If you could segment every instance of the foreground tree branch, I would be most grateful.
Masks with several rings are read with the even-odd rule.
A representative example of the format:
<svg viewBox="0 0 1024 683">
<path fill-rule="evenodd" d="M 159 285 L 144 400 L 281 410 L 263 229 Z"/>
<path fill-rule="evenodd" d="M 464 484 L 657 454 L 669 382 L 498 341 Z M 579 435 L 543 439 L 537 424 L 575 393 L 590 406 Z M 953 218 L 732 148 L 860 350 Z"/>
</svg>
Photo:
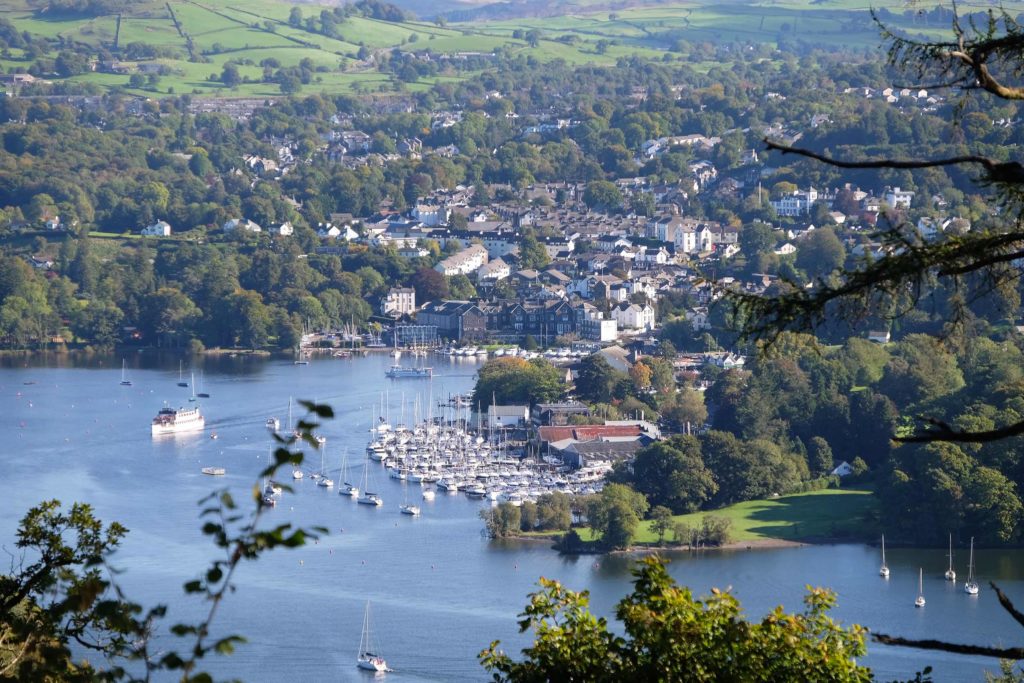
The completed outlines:
<svg viewBox="0 0 1024 683">
<path fill-rule="evenodd" d="M 958 654 L 992 657 L 1007 660 L 1019 660 L 1024 659 L 1024 648 L 1020 647 L 1004 648 L 961 644 L 931 639 L 917 640 L 877 633 L 872 635 L 873 640 L 888 645 L 943 651 Z M 1002 607 L 1020 624 L 1024 627 L 1024 614 L 1017 610 L 1011 601 L 994 582 L 989 582 L 990 586 L 995 592 Z"/>
<path fill-rule="evenodd" d="M 1002 164 L 989 158 L 975 155 L 968 155 L 939 159 L 877 159 L 861 161 L 842 160 L 833 158 L 805 148 L 786 145 L 764 138 L 764 142 L 768 151 L 778 151 L 784 154 L 794 154 L 817 160 L 830 165 L 842 168 L 859 169 L 918 169 L 971 163 L 980 164 L 991 172 L 1001 166 L 1016 166 L 1019 173 L 1022 169 L 1021 165 L 1015 162 L 1008 164 Z M 1020 177 L 1024 180 L 1024 173 Z"/>
<path fill-rule="evenodd" d="M 932 428 L 910 436 L 895 436 L 892 440 L 901 443 L 926 443 L 934 441 L 943 441 L 965 443 L 988 443 L 1024 434 L 1024 420 L 998 429 L 973 432 L 954 428 L 944 421 L 932 418 L 921 418 L 926 422 L 930 424 Z"/>
<path fill-rule="evenodd" d="M 950 643 L 943 641 L 930 639 L 916 640 L 882 634 L 873 634 L 872 638 L 877 642 L 888 645 L 949 652 L 956 654 L 982 656 L 1004 659 L 1015 660 L 1024 659 L 1024 648 L 1000 648 Z"/>
</svg>

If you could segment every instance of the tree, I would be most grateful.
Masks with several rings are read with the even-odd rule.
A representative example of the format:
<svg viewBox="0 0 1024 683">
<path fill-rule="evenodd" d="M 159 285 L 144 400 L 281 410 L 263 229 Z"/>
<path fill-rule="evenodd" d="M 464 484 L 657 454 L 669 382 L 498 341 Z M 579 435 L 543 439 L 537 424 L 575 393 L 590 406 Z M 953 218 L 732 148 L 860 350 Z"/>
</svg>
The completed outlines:
<svg viewBox="0 0 1024 683">
<path fill-rule="evenodd" d="M 963 330 L 973 302 L 1006 288 L 1016 288 L 1020 270 L 1012 264 L 1024 255 L 1024 219 L 1019 198 L 1024 187 L 1024 167 L 1018 160 L 1006 161 L 977 154 L 918 158 L 846 160 L 815 151 L 767 141 L 768 148 L 845 169 L 880 169 L 885 172 L 966 167 L 976 172 L 976 182 L 992 187 L 996 195 L 992 205 L 1006 204 L 998 220 L 963 234 L 952 234 L 941 240 L 917 240 L 902 222 L 894 221 L 881 234 L 882 243 L 893 248 L 882 258 L 864 262 L 807 291 L 791 285 L 769 297 L 734 292 L 732 296 L 747 336 L 771 336 L 778 331 L 795 327 L 811 329 L 837 314 L 850 321 L 883 311 L 892 320 L 909 310 L 907 298 L 913 303 L 937 292 L 948 292 L 948 330 Z M 981 21 L 953 14 L 953 35 L 949 39 L 932 41 L 911 39 L 880 24 L 889 46 L 888 63 L 923 80 L 937 73 L 945 86 L 959 91 L 965 110 L 974 104 L 967 101 L 978 93 L 1013 102 L 1024 98 L 1024 87 L 1015 82 L 1024 59 L 1024 30 L 1015 17 L 1000 8 Z M 917 432 L 894 436 L 900 443 L 940 440 L 982 443 L 1024 434 L 1024 419 L 1017 418 L 1010 424 L 977 430 L 957 428 L 936 417 L 926 418 Z"/>
<path fill-rule="evenodd" d="M 237 65 L 231 62 L 227 62 L 224 66 L 221 73 L 220 78 L 221 83 L 230 88 L 233 88 L 240 84 L 242 79 L 239 71 Z"/>
<path fill-rule="evenodd" d="M 834 466 L 833 454 L 831 448 L 826 440 L 819 436 L 813 436 L 810 442 L 808 450 L 808 466 L 814 476 L 823 476 L 831 472 Z"/>
<path fill-rule="evenodd" d="M 522 239 L 520 251 L 520 262 L 523 268 L 542 269 L 550 263 L 550 258 L 545 247 L 537 239 L 533 231 L 526 231 Z"/>
<path fill-rule="evenodd" d="M 441 273 L 431 268 L 424 266 L 417 270 L 412 279 L 412 284 L 415 290 L 417 304 L 433 301 L 439 301 L 447 299 L 451 296 L 447 280 Z"/>
<path fill-rule="evenodd" d="M 109 558 L 128 531 L 117 522 L 104 526 L 88 505 L 76 503 L 66 508 L 54 499 L 33 507 L 20 521 L 16 544 L 22 553 L 0 577 L 0 675 L 4 680 L 43 681 L 148 680 L 177 677 L 183 680 L 211 680 L 209 675 L 198 670 L 199 660 L 214 654 L 230 654 L 243 637 L 235 635 L 212 639 L 209 630 L 222 600 L 234 590 L 233 574 L 241 562 L 254 560 L 270 549 L 299 547 L 324 529 L 292 528 L 290 524 L 266 525 L 261 518 L 268 506 L 258 482 L 263 478 L 273 478 L 281 468 L 302 465 L 303 455 L 289 449 L 300 440 L 315 445 L 312 430 L 319 426 L 307 417 L 298 423 L 299 435 L 288 438 L 275 437 L 280 445 L 253 485 L 252 512 L 244 515 L 227 489 L 215 491 L 201 501 L 204 535 L 210 537 L 219 552 L 201 578 L 184 584 L 185 594 L 202 596 L 208 607 L 204 618 L 195 624 L 177 623 L 166 629 L 185 646 L 180 654 L 169 639 L 162 636 L 157 653 L 153 637 L 167 612 L 166 604 L 148 608 L 130 601 L 112 580 L 118 573 L 109 566 Z M 77 651 L 93 652 L 110 667 L 100 671 L 86 661 L 72 661 L 72 643 Z M 317 417 L 332 417 L 331 408 L 301 401 Z"/>
<path fill-rule="evenodd" d="M 5 677 L 13 673 L 11 680 L 45 680 L 49 674 L 62 680 L 80 665 L 73 663 L 69 643 L 80 640 L 85 647 L 115 654 L 125 650 L 129 644 L 116 625 L 131 615 L 128 606 L 106 594 L 109 584 L 103 577 L 102 566 L 107 556 L 116 549 L 127 530 L 116 522 L 104 527 L 87 504 L 75 504 L 65 511 L 58 501 L 50 499 L 33 508 L 21 519 L 16 544 L 33 559 L 10 574 L 0 576 L 0 667 Z M 89 665 L 83 665 L 79 681 L 94 673 Z"/>
<path fill-rule="evenodd" d="M 520 508 L 510 503 L 500 503 L 498 506 L 481 510 L 478 515 L 485 521 L 485 529 L 488 537 L 495 539 L 518 535 L 521 528 L 521 512 Z"/>
<path fill-rule="evenodd" d="M 593 354 L 583 359 L 575 383 L 577 394 L 585 400 L 595 402 L 608 402 L 611 398 L 614 387 L 624 377 L 622 373 L 614 369 L 601 354 Z"/>
<path fill-rule="evenodd" d="M 770 226 L 760 221 L 755 221 L 744 226 L 740 233 L 740 243 L 741 251 L 748 259 L 752 260 L 758 255 L 772 252 L 776 243 L 776 239 Z"/>
<path fill-rule="evenodd" d="M 472 283 L 466 275 L 461 273 L 450 277 L 448 283 L 450 291 L 450 295 L 455 299 L 460 300 L 465 300 L 472 299 L 477 297 L 477 291 Z"/>
<path fill-rule="evenodd" d="M 502 357 L 488 360 L 478 372 L 478 377 L 474 392 L 483 409 L 491 404 L 492 398 L 498 405 L 519 404 L 533 404 L 557 400 L 563 394 L 562 374 L 559 370 L 543 359 L 528 360 L 512 357 Z"/>
<path fill-rule="evenodd" d="M 623 198 L 621 192 L 615 184 L 608 181 L 600 180 L 589 182 L 585 189 L 583 199 L 587 206 L 593 209 L 599 209 L 607 211 L 615 210 L 623 204 Z"/>
<path fill-rule="evenodd" d="M 638 450 L 633 461 L 631 483 L 637 490 L 645 495 L 652 505 L 665 507 L 678 514 L 695 511 L 714 495 L 718 488 L 711 472 L 706 468 L 702 458 L 700 442 L 694 436 L 674 436 L 666 441 L 656 442 Z"/>
<path fill-rule="evenodd" d="M 667 403 L 662 406 L 662 417 L 675 428 L 690 433 L 698 430 L 704 425 L 708 417 L 708 411 L 704 401 L 704 393 L 692 389 L 684 388 Z"/>
<path fill-rule="evenodd" d="M 651 522 L 650 526 L 652 531 L 658 535 L 658 539 L 659 546 L 663 544 L 665 535 L 672 525 L 672 518 L 673 520 L 672 510 L 664 506 L 658 506 L 654 507 L 651 511 L 650 516 Z"/>
<path fill-rule="evenodd" d="M 618 681 L 762 681 L 805 680 L 868 682 L 873 672 L 856 661 L 866 653 L 866 630 L 856 625 L 844 628 L 827 616 L 835 601 L 835 594 L 822 589 L 808 589 L 803 613 L 787 614 L 779 606 L 757 623 L 744 620 L 738 600 L 730 593 L 716 590 L 701 600 L 695 599 L 688 588 L 677 586 L 665 568 L 664 561 L 656 557 L 643 560 L 635 572 L 634 590 L 617 604 L 616 615 L 624 631 L 623 637 L 611 632 L 607 620 L 590 614 L 588 592 L 570 592 L 556 581 L 540 579 L 541 590 L 532 594 L 519 623 L 521 631 L 534 630 L 534 642 L 523 650 L 523 661 L 515 661 L 500 649 L 497 640 L 480 654 L 480 661 L 496 680 L 513 683 L 551 680 L 609 682 Z"/>
<path fill-rule="evenodd" d="M 814 278 L 824 277 L 841 267 L 845 261 L 846 257 L 845 247 L 831 228 L 817 228 L 799 242 L 796 258 L 796 266 L 805 271 L 809 277 Z"/>
<path fill-rule="evenodd" d="M 602 545 L 609 549 L 621 549 L 630 547 L 640 520 L 648 509 L 649 505 L 644 495 L 624 485 L 612 483 L 606 485 L 599 494 L 590 501 L 587 507 L 587 517 L 594 532 L 600 536 Z"/>
</svg>

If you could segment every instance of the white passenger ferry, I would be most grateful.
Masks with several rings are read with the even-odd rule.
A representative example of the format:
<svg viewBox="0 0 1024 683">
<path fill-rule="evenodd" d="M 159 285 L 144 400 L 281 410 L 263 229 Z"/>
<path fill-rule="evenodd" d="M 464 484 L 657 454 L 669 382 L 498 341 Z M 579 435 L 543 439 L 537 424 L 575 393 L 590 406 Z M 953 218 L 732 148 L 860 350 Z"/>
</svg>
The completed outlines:
<svg viewBox="0 0 1024 683">
<path fill-rule="evenodd" d="M 160 410 L 156 417 L 152 421 L 151 432 L 153 436 L 168 434 L 201 431 L 205 428 L 205 420 L 198 405 L 187 408 L 173 408 L 166 406 Z"/>
</svg>

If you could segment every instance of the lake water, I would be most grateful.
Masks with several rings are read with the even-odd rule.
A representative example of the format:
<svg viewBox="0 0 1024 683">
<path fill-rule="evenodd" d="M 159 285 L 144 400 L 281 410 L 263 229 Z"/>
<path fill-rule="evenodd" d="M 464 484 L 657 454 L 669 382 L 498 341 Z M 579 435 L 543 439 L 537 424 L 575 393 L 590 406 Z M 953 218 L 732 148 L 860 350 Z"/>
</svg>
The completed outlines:
<svg viewBox="0 0 1024 683">
<path fill-rule="evenodd" d="M 337 416 L 324 424 L 328 467 L 337 470 L 344 449 L 360 464 L 374 410 L 384 391 L 392 420 L 412 422 L 418 393 L 421 416 L 429 403 L 470 389 L 478 363 L 434 358 L 435 379 L 390 381 L 383 378 L 391 358 L 315 359 L 303 367 L 286 360 L 220 357 L 196 360 L 196 380 L 211 397 L 201 401 L 208 428 L 204 434 L 152 439 L 148 423 L 165 401 L 185 405 L 192 389 L 178 388 L 178 359 L 136 352 L 126 356 L 132 387 L 120 387 L 120 357 L 4 358 L 0 370 L 0 420 L 7 437 L 3 455 L 4 495 L 0 515 L 0 543 L 10 550 L 16 523 L 29 507 L 46 498 L 90 502 L 104 521 L 118 520 L 132 530 L 114 560 L 129 596 L 145 604 L 171 603 L 170 619 L 194 619 L 205 607 L 198 598 L 182 598 L 181 583 L 197 577 L 216 553 L 199 531 L 197 500 L 216 488 L 227 485 L 243 500 L 272 448 L 264 423 L 272 415 L 286 422 L 289 396 L 331 403 Z M 233 656 L 207 661 L 208 671 L 249 681 L 366 681 L 368 676 L 354 667 L 365 601 L 372 601 L 374 631 L 397 681 L 485 680 L 475 655 L 496 637 L 513 653 L 527 643 L 517 632 L 516 619 L 539 576 L 558 579 L 574 590 L 590 589 L 594 611 L 607 615 L 629 588 L 631 557 L 563 557 L 542 544 L 499 544 L 483 539 L 477 512 L 485 503 L 439 493 L 417 519 L 398 514 L 405 495 L 418 500 L 420 487 L 388 479 L 376 463 L 370 470 L 385 506 L 372 509 L 304 480 L 269 513 L 270 521 L 329 527 L 331 534 L 302 549 L 276 551 L 237 571 L 238 591 L 226 600 L 215 624 L 216 634 L 241 633 L 250 639 Z M 999 606 L 986 581 L 995 580 L 1024 606 L 1024 554 L 1018 551 L 977 551 L 976 562 L 984 590 L 974 599 L 942 580 L 946 551 L 889 550 L 890 581 L 879 579 L 877 550 L 855 544 L 772 550 L 673 554 L 671 574 L 699 594 L 731 585 L 750 617 L 759 617 L 776 605 L 799 610 L 805 584 L 829 586 L 838 592 L 837 620 L 908 637 L 1008 645 L 1020 642 L 1021 630 Z M 996 670 L 997 662 L 870 644 L 867 660 L 881 680 L 908 678 L 929 663 L 940 681 L 981 680 L 983 669 Z M 927 607 L 914 609 L 918 566 L 924 567 Z M 214 478 L 199 473 L 202 466 L 225 466 L 228 475 Z M 966 573 L 966 548 L 956 549 L 960 577 Z"/>
</svg>

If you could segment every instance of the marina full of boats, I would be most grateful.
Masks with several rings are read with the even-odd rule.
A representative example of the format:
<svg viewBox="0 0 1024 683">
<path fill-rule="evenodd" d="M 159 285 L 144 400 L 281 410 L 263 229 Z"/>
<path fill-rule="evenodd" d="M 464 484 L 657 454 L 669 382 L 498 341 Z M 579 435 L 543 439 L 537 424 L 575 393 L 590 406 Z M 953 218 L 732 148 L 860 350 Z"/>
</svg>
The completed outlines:
<svg viewBox="0 0 1024 683">
<path fill-rule="evenodd" d="M 606 474 L 612 470 L 609 462 L 596 462 L 580 470 L 570 471 L 557 461 L 549 462 L 510 455 L 503 444 L 491 444 L 463 426 L 426 421 L 414 427 L 395 426 L 381 420 L 371 431 L 372 435 L 365 452 L 362 476 L 356 483 L 350 479 L 347 455 L 343 457 L 336 481 L 324 466 L 324 450 L 322 446 L 320 469 L 307 472 L 295 468 L 293 479 L 310 478 L 318 486 L 334 491 L 336 483 L 339 494 L 356 500 L 359 504 L 378 507 L 385 505 L 382 496 L 374 491 L 375 464 L 380 464 L 379 474 L 412 486 L 419 485 L 423 500 L 433 500 L 436 494 L 456 495 L 460 493 L 471 499 L 519 506 L 526 502 L 536 502 L 542 495 L 557 492 L 572 496 L 597 494 L 603 487 Z M 408 500 L 411 492 L 407 489 L 399 510 L 403 515 L 418 516 L 422 508 Z"/>
<path fill-rule="evenodd" d="M 371 431 L 371 438 L 366 448 L 367 459 L 381 463 L 389 478 L 425 486 L 449 494 L 465 493 L 466 497 L 520 505 L 527 501 L 535 502 L 543 494 L 557 492 L 572 495 L 594 494 L 602 489 L 605 476 L 611 469 L 610 463 L 600 461 L 578 471 L 570 471 L 558 462 L 515 457 L 509 454 L 504 443 L 492 444 L 458 421 L 449 423 L 427 420 L 409 428 L 400 424 L 393 426 L 382 419 Z"/>
</svg>

